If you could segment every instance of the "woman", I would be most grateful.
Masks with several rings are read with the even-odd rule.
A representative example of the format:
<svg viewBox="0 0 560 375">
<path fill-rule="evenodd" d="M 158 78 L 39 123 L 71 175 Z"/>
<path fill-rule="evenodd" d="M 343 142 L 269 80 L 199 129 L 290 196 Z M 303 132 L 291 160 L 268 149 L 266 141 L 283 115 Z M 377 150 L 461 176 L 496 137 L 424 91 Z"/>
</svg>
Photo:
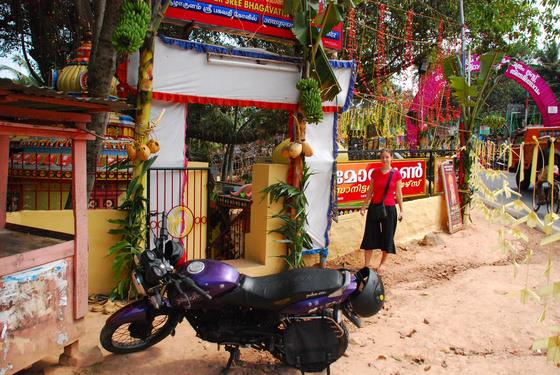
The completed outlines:
<svg viewBox="0 0 560 375">
<path fill-rule="evenodd" d="M 382 200 L 385 189 L 390 176 L 391 178 L 384 201 L 387 213 L 387 217 L 377 221 L 371 214 L 373 210 L 368 210 L 364 235 L 360 248 L 364 250 L 365 267 L 370 267 L 371 260 L 373 249 L 380 249 L 382 253 L 379 265 L 376 269 L 378 272 L 386 259 L 388 253 L 395 254 L 394 236 L 397 224 L 397 217 L 400 222 L 403 218 L 402 177 L 399 171 L 391 167 L 392 157 L 392 151 L 388 149 L 382 149 L 380 155 L 382 166 L 378 169 L 374 169 L 366 197 L 360 210 L 360 214 L 364 215 L 367 207 L 371 207 L 372 204 L 380 204 Z M 397 216 L 396 203 L 399 205 L 399 213 Z"/>
</svg>

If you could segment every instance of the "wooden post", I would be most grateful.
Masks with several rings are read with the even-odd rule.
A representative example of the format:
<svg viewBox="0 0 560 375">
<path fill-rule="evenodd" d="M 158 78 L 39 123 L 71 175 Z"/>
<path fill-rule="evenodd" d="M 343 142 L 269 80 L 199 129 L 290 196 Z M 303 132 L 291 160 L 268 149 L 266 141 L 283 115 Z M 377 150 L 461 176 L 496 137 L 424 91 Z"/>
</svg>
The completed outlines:
<svg viewBox="0 0 560 375">
<path fill-rule="evenodd" d="M 3 134 L 0 138 L 0 229 L 5 228 L 6 218 L 6 210 L 7 188 L 8 178 L 9 156 L 9 136 Z"/>
<path fill-rule="evenodd" d="M 72 195 L 74 218 L 75 239 L 74 266 L 74 318 L 79 319 L 84 317 L 88 310 L 87 291 L 88 293 L 88 245 L 87 240 L 88 236 L 87 213 L 87 181 L 86 158 L 86 141 L 74 139 L 72 151 L 73 168 L 72 191 Z M 83 128 L 86 124 L 79 124 L 78 128 Z"/>
</svg>

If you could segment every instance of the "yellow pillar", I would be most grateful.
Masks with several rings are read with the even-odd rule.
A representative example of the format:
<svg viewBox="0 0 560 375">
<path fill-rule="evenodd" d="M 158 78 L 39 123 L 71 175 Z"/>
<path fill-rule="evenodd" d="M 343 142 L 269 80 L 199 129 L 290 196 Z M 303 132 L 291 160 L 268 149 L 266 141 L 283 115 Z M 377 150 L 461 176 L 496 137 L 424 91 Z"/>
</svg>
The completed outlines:
<svg viewBox="0 0 560 375">
<path fill-rule="evenodd" d="M 254 164 L 252 173 L 253 179 L 253 202 L 251 208 L 250 232 L 246 234 L 245 256 L 243 261 L 227 261 L 236 267 L 240 272 L 255 276 L 278 273 L 286 268 L 286 262 L 280 257 L 286 254 L 286 245 L 277 241 L 282 239 L 280 235 L 269 232 L 281 225 L 281 221 L 277 219 L 271 219 L 273 215 L 279 212 L 282 207 L 282 202 L 270 204 L 267 196 L 261 193 L 264 188 L 280 181 L 286 181 L 289 165 L 277 164 Z"/>
</svg>

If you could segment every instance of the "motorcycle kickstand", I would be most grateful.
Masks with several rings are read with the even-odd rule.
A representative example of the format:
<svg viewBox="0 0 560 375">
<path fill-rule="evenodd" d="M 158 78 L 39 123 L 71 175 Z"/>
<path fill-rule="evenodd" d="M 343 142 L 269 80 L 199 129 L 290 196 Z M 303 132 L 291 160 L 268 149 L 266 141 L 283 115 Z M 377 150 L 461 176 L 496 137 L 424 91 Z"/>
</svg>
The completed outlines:
<svg viewBox="0 0 560 375">
<path fill-rule="evenodd" d="M 231 345 L 225 345 L 225 350 L 229 352 L 230 354 L 226 367 L 222 370 L 221 374 L 223 375 L 227 375 L 232 366 L 239 363 L 240 361 L 240 353 L 239 346 Z"/>
</svg>

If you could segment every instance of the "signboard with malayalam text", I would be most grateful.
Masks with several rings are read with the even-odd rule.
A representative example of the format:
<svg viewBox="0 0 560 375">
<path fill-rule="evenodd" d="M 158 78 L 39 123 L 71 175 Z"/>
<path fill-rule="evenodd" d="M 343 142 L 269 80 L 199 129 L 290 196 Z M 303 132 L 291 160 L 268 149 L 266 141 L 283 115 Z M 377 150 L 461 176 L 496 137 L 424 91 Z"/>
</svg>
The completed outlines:
<svg viewBox="0 0 560 375">
<path fill-rule="evenodd" d="M 337 188 L 338 208 L 353 207 L 357 207 L 361 205 L 367 194 L 368 187 L 370 183 L 373 170 L 381 167 L 381 161 L 378 160 L 374 161 L 362 161 L 337 163 Z M 423 158 L 392 160 L 392 167 L 398 169 L 402 176 L 403 190 L 403 197 L 425 196 L 427 192 L 426 175 L 426 169 L 427 159 Z"/>
<path fill-rule="evenodd" d="M 224 28 L 251 35 L 252 34 L 282 39 L 294 40 L 295 38 L 291 30 L 293 25 L 292 18 L 288 15 L 283 13 L 283 0 L 172 0 L 165 15 L 167 19 L 191 22 Z M 342 22 L 331 30 L 323 39 L 323 44 L 326 49 L 342 50 Z"/>
<path fill-rule="evenodd" d="M 449 233 L 453 233 L 462 229 L 463 227 L 460 198 L 458 188 L 454 167 L 452 162 L 446 162 L 441 165 L 440 170 L 445 194 L 448 219 L 448 227 Z"/>
</svg>

